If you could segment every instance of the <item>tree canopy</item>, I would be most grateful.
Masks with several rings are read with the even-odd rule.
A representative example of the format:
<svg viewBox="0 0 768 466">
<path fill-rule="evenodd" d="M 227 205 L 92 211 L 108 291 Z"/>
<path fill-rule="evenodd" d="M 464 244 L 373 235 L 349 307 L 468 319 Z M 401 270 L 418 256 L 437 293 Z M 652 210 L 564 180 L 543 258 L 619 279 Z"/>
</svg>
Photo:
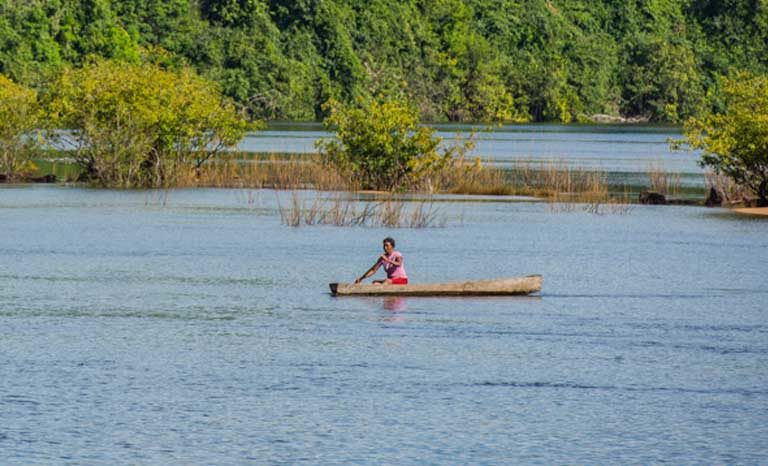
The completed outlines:
<svg viewBox="0 0 768 466">
<path fill-rule="evenodd" d="M 34 90 L 18 84 L 0 74 L 0 174 L 6 180 L 13 180 L 29 173 L 35 169 L 31 159 L 39 145 L 34 132 L 39 129 L 43 122 L 41 110 L 37 100 L 37 94 Z"/>
<path fill-rule="evenodd" d="M 71 144 L 75 159 L 92 179 L 106 186 L 125 187 L 160 187 L 168 184 L 179 171 L 200 165 L 221 150 L 236 145 L 251 126 L 229 99 L 222 96 L 216 84 L 199 76 L 191 69 L 166 70 L 152 63 L 133 64 L 122 61 L 98 59 L 76 69 L 65 69 L 42 96 L 51 121 L 71 131 L 60 136 Z"/>
<path fill-rule="evenodd" d="M 450 163 L 455 157 L 463 155 L 472 146 L 472 141 L 441 148 L 442 139 L 436 136 L 433 128 L 419 125 L 419 111 L 403 99 L 382 98 L 363 101 L 353 105 L 345 105 L 332 99 L 328 103 L 330 114 L 325 123 L 330 129 L 335 130 L 336 138 L 322 140 L 317 143 L 321 155 L 344 173 L 348 174 L 359 183 L 363 189 L 386 190 L 390 191 L 412 187 L 425 179 L 428 175 Z"/>
<path fill-rule="evenodd" d="M 760 205 L 768 207 L 768 77 L 763 76 L 757 77 L 742 73 L 731 79 L 725 79 L 723 85 L 724 98 L 721 110 L 708 112 L 700 117 L 691 119 L 686 123 L 685 130 L 686 138 L 691 147 L 702 150 L 702 165 L 711 167 L 717 172 L 732 178 L 737 184 L 747 187 L 758 196 Z"/>
<path fill-rule="evenodd" d="M 422 118 L 431 121 L 529 120 L 538 121 L 577 121 L 599 113 L 677 122 L 706 110 L 710 95 L 721 93 L 718 78 L 743 69 L 759 76 L 768 73 L 768 3 L 759 0 L 222 0 L 0 0 L 0 72 L 23 84 L 40 88 L 65 66 L 82 66 L 92 55 L 138 63 L 142 47 L 168 50 L 166 66 L 189 66 L 220 85 L 223 93 L 247 108 L 254 117 L 268 119 L 317 120 L 328 116 L 322 105 L 330 98 L 346 103 L 395 91 L 407 95 L 417 106 Z"/>
</svg>

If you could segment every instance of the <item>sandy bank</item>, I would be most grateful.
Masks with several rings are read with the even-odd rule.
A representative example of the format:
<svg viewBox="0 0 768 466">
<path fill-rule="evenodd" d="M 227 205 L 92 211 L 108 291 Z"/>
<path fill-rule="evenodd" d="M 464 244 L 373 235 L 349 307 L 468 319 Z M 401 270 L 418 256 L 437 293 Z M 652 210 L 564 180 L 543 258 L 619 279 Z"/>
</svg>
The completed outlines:
<svg viewBox="0 0 768 466">
<path fill-rule="evenodd" d="M 732 209 L 736 212 L 744 214 L 755 215 L 768 216 L 768 207 L 761 207 L 757 208 L 742 208 Z"/>
</svg>

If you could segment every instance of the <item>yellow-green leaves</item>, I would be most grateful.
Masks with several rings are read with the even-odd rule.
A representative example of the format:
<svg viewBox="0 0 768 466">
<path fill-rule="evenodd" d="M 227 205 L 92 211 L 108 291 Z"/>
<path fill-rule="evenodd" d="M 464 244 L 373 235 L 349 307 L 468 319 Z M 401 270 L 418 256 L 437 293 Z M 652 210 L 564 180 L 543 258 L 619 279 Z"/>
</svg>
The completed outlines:
<svg viewBox="0 0 768 466">
<path fill-rule="evenodd" d="M 0 172 L 6 180 L 12 181 L 28 174 L 36 168 L 30 159 L 38 145 L 38 140 L 33 133 L 37 130 L 41 122 L 36 91 L 15 83 L 0 73 Z"/>
<path fill-rule="evenodd" d="M 171 182 L 176 170 L 193 164 L 198 166 L 220 151 L 235 146 L 249 128 L 253 128 L 228 99 L 223 98 L 216 84 L 197 76 L 191 69 L 170 71 L 152 64 L 135 64 L 114 61 L 96 60 L 79 69 L 66 69 L 51 87 L 46 99 L 51 118 L 61 127 L 71 130 L 76 158 L 90 176 L 104 185 L 121 187 L 162 186 Z"/>
<path fill-rule="evenodd" d="M 717 173 L 725 174 L 733 179 L 736 183 L 747 187 L 757 194 L 762 205 L 767 203 L 768 187 L 768 76 L 754 76 L 747 73 L 740 73 L 732 78 L 723 80 L 724 110 L 720 112 L 709 111 L 700 117 L 689 119 L 685 126 L 685 136 L 688 143 L 693 149 L 702 149 L 702 165 L 713 167 Z"/>
<path fill-rule="evenodd" d="M 432 171 L 444 166 L 456 152 L 466 150 L 468 145 L 445 149 L 440 148 L 441 138 L 434 136 L 434 129 L 419 125 L 418 111 L 406 101 L 399 99 L 384 99 L 361 102 L 355 106 L 348 106 L 332 99 L 326 104 L 330 115 L 325 121 L 327 127 L 336 131 L 336 139 L 320 141 L 318 147 L 322 155 L 339 168 L 353 176 L 358 184 L 365 189 L 387 190 L 391 191 L 408 187 L 418 182 Z"/>
</svg>

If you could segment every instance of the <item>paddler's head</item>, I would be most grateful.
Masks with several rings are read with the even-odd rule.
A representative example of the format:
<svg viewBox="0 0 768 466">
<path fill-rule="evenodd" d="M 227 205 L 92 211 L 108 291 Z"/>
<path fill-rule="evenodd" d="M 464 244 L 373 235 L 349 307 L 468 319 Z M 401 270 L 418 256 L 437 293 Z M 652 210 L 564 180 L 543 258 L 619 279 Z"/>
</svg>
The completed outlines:
<svg viewBox="0 0 768 466">
<path fill-rule="evenodd" d="M 395 241 L 392 237 L 388 237 L 383 240 L 383 247 L 384 251 L 386 254 L 390 254 L 394 249 L 395 245 Z"/>
</svg>

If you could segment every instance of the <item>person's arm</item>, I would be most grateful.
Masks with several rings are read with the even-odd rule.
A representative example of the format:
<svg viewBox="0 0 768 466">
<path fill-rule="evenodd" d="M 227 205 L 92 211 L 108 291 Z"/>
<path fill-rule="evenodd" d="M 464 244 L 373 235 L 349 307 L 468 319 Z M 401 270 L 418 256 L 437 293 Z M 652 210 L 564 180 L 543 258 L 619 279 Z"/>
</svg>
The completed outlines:
<svg viewBox="0 0 768 466">
<path fill-rule="evenodd" d="M 396 256 L 393 261 L 387 257 L 384 254 L 380 256 L 380 262 L 383 261 L 387 262 L 393 265 L 398 266 L 402 265 L 403 260 L 403 256 Z"/>
<path fill-rule="evenodd" d="M 358 283 L 374 274 L 378 269 L 381 265 L 383 261 L 379 260 L 360 277 L 356 279 L 354 283 Z"/>
</svg>

